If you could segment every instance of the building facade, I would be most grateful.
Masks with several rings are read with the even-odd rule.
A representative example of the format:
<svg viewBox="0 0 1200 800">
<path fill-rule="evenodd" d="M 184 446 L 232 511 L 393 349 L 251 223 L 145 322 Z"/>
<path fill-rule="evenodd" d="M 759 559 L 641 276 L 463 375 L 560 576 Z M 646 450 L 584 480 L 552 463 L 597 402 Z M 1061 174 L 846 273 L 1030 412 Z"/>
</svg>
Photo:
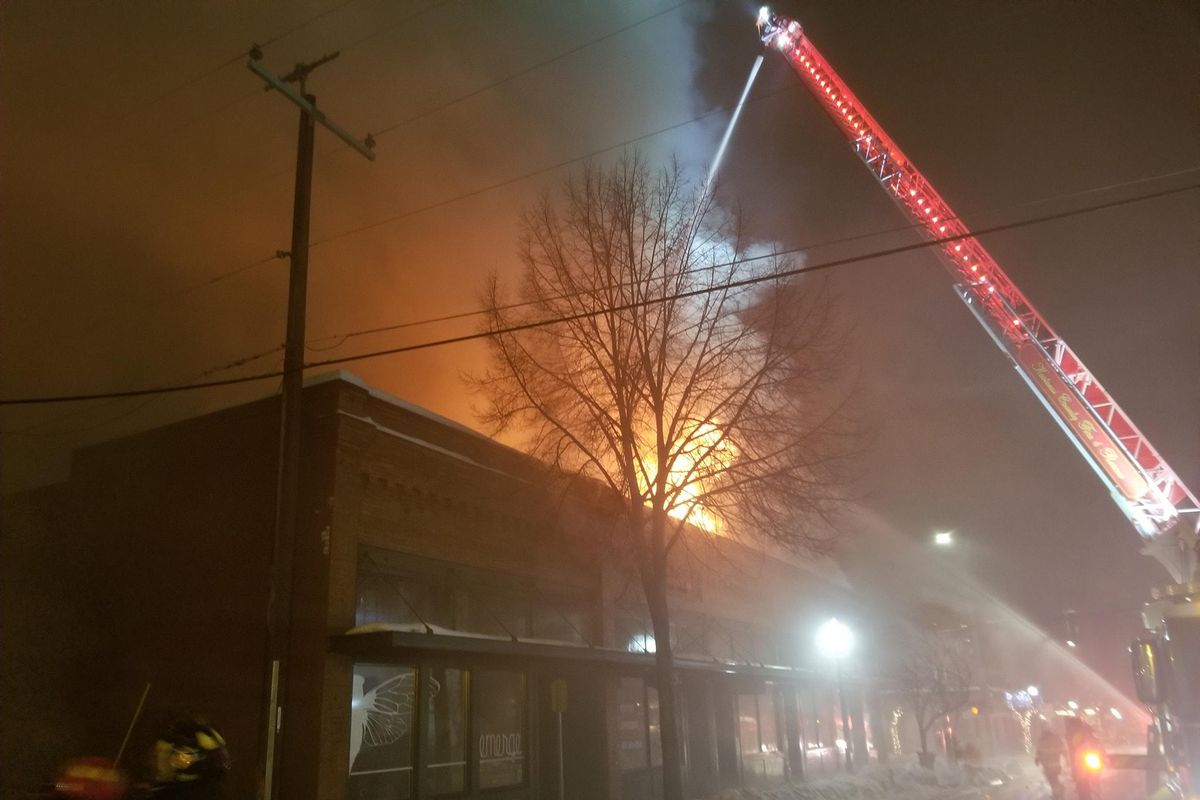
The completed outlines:
<svg viewBox="0 0 1200 800">
<path fill-rule="evenodd" d="M 611 549 L 603 492 L 574 490 L 568 498 L 544 466 L 467 428 L 372 390 L 344 373 L 306 388 L 302 476 L 283 690 L 281 797 L 380 800 L 434 797 L 599 800 L 648 800 L 661 794 L 661 737 L 651 629 L 637 578 Z M 79 451 L 68 483 L 19 500 L 22 536 L 5 569 L 18 569 L 52 546 L 68 561 L 71 590 L 49 633 L 17 625 L 4 647 L 25 653 L 5 680 L 16 695 L 39 683 L 34 670 L 50 634 L 80 642 L 54 689 L 57 725 L 93 750 L 120 738 L 144 685 L 150 684 L 147 715 L 135 727 L 135 749 L 152 737 L 156 712 L 183 707 L 201 709 L 226 733 L 234 753 L 233 796 L 252 797 L 261 787 L 268 680 L 266 643 L 279 400 L 270 398 Z M 697 530 L 674 560 L 670 587 L 686 792 L 697 799 L 734 786 L 766 785 L 834 772 L 851 752 L 864 761 L 872 750 L 861 685 L 849 678 L 846 732 L 833 673 L 808 657 L 796 623 L 815 607 L 834 607 L 841 591 L 825 565 L 776 558 Z M 9 724 L 48 725 L 30 702 L 9 707 Z M 38 590 L 61 599 L 63 582 L 50 576 Z M 5 740 L 5 762 L 20 754 L 20 742 Z"/>
</svg>

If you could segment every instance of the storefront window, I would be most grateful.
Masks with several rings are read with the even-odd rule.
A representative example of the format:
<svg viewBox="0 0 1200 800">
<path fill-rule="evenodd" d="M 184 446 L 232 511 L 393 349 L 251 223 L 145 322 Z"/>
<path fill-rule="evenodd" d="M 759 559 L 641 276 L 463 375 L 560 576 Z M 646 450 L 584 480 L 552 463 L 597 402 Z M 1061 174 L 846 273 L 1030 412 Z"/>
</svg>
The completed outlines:
<svg viewBox="0 0 1200 800">
<path fill-rule="evenodd" d="M 651 766 L 662 766 L 662 748 L 658 689 L 653 686 L 647 686 L 647 716 Z"/>
<path fill-rule="evenodd" d="M 646 732 L 647 716 L 645 702 L 645 683 L 640 677 L 621 677 L 618 691 L 618 725 L 619 759 L 622 770 L 642 769 L 648 765 L 648 746 Z"/>
<path fill-rule="evenodd" d="M 767 691 L 758 695 L 759 722 L 761 741 L 761 751 L 767 753 L 776 753 L 780 751 L 778 729 L 776 713 L 774 687 L 768 687 Z"/>
<path fill-rule="evenodd" d="M 526 685 L 524 673 L 500 671 L 479 670 L 474 672 L 474 732 L 478 762 L 478 785 L 481 790 L 519 785 L 525 782 L 526 768 Z"/>
<path fill-rule="evenodd" d="M 354 664 L 351 712 L 348 794 L 349 800 L 405 800 L 412 796 L 413 737 L 412 733 L 416 671 L 413 667 L 389 665 Z"/>
<path fill-rule="evenodd" d="M 816 688 L 818 723 L 818 729 L 823 747 L 835 747 L 838 736 L 839 717 L 834 690 L 830 689 Z"/>
<path fill-rule="evenodd" d="M 801 734 L 806 748 L 811 749 L 820 747 L 820 737 L 816 727 L 817 714 L 814 693 L 812 689 L 805 688 L 797 691 Z"/>
<path fill-rule="evenodd" d="M 435 667 L 428 670 L 425 682 L 425 721 L 426 735 L 422 760 L 425 794 L 429 796 L 460 793 L 465 789 L 467 726 L 467 699 L 469 695 L 469 673 L 459 669 Z"/>
<path fill-rule="evenodd" d="M 760 752 L 759 728 L 756 696 L 752 694 L 738 694 L 737 702 L 739 733 L 742 754 L 755 754 Z"/>
</svg>

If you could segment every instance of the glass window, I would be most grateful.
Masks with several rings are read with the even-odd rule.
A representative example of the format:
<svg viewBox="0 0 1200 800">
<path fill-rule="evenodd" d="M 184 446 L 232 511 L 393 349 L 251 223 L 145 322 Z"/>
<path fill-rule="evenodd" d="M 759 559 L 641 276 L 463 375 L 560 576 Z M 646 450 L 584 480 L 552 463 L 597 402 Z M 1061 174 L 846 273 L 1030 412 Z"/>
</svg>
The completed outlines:
<svg viewBox="0 0 1200 800">
<path fill-rule="evenodd" d="M 706 654 L 705 630 L 702 621 L 696 620 L 684 620 L 672 625 L 674 632 L 673 645 L 677 653 L 686 654 Z"/>
<path fill-rule="evenodd" d="M 838 717 L 836 700 L 832 689 L 822 688 L 815 689 L 817 714 L 816 721 L 816 726 L 822 747 L 834 747 L 837 736 L 836 731 Z"/>
<path fill-rule="evenodd" d="M 486 789 L 513 786 L 524 783 L 526 771 L 526 752 L 524 747 L 526 726 L 526 675 L 521 672 L 479 670 L 474 673 L 474 732 L 478 762 L 478 785 L 480 789 Z"/>
<path fill-rule="evenodd" d="M 423 602 L 425 594 L 423 587 L 390 576 L 367 574 L 360 574 L 358 580 L 358 599 L 356 611 L 356 624 L 364 624 L 377 622 L 398 623 L 415 623 L 420 621 L 409 604 L 419 605 Z"/>
<path fill-rule="evenodd" d="M 648 764 L 648 746 L 646 730 L 645 683 L 640 677 L 621 677 L 618 691 L 618 725 L 619 759 L 621 770 L 629 770 L 645 768 Z"/>
<path fill-rule="evenodd" d="M 748 662 L 753 660 L 753 656 L 750 636 L 743 626 L 738 625 L 730 627 L 729 631 L 732 660 L 738 662 Z"/>
<path fill-rule="evenodd" d="M 759 663 L 766 664 L 779 664 L 777 649 L 774 636 L 769 629 L 757 628 L 753 635 L 753 659 Z"/>
<path fill-rule="evenodd" d="M 434 667 L 427 670 L 425 682 L 425 722 L 426 734 L 422 761 L 424 766 L 423 779 L 426 795 L 459 794 L 465 787 L 467 727 L 467 699 L 469 695 L 469 673 L 459 669 L 440 667 Z"/>
<path fill-rule="evenodd" d="M 659 700 L 657 688 L 653 686 L 647 686 L 647 708 L 650 760 L 651 766 L 662 766 L 662 747 L 660 721 Z"/>
<path fill-rule="evenodd" d="M 1200 723 L 1200 689 L 1197 685 L 1196 676 L 1200 667 L 1200 620 L 1193 617 L 1172 617 L 1166 623 L 1169 652 L 1168 664 L 1170 668 L 1168 695 L 1174 702 L 1173 707 L 1181 718 L 1191 724 Z"/>
<path fill-rule="evenodd" d="M 376 622 L 400 624 L 427 624 L 453 628 L 454 616 L 450 593 L 446 588 L 381 572 L 360 571 L 357 581 L 356 625 Z"/>
<path fill-rule="evenodd" d="M 758 696 L 759 719 L 762 752 L 769 753 L 776 753 L 780 751 L 775 701 L 775 692 L 773 687 L 768 687 L 767 691 Z"/>
<path fill-rule="evenodd" d="M 467 611 L 461 629 L 471 632 L 499 636 L 525 638 L 530 636 L 529 614 L 530 610 L 528 601 L 518 597 L 497 592 L 471 591 L 467 593 Z"/>
<path fill-rule="evenodd" d="M 614 621 L 615 645 L 629 652 L 640 653 L 655 653 L 655 642 L 650 623 L 627 615 L 620 615 Z"/>
<path fill-rule="evenodd" d="M 589 626 L 586 619 L 586 614 L 572 604 L 564 603 L 536 603 L 533 608 L 533 636 L 536 638 L 584 644 L 583 636 L 589 636 Z"/>
<path fill-rule="evenodd" d="M 757 701 L 756 695 L 750 694 L 738 694 L 737 703 L 741 752 L 745 754 L 754 754 L 760 752 L 760 744 L 758 718 Z"/>
<path fill-rule="evenodd" d="M 718 622 L 710 621 L 707 627 L 707 637 L 706 642 L 707 652 L 715 658 L 726 661 L 733 661 L 733 655 L 731 638 L 726 628 Z"/>
<path fill-rule="evenodd" d="M 348 792 L 349 800 L 404 800 L 412 796 L 413 737 L 412 732 L 416 670 L 412 667 L 389 665 L 355 664 L 352 673 L 352 687 Z"/>
<path fill-rule="evenodd" d="M 819 738 L 814 728 L 815 712 L 815 706 L 813 693 L 811 689 L 797 689 L 797 702 L 799 717 L 799 723 L 802 740 L 806 748 L 818 747 Z"/>
</svg>

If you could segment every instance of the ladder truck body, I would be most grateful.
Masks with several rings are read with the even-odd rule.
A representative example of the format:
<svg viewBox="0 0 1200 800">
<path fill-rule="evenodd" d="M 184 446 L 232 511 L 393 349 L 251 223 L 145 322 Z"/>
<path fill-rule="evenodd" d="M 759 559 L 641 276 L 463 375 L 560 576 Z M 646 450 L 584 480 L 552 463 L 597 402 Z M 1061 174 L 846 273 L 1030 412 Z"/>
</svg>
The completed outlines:
<svg viewBox="0 0 1200 800">
<path fill-rule="evenodd" d="M 1139 696 L 1154 709 L 1157 729 L 1154 762 L 1166 761 L 1167 783 L 1178 796 L 1191 799 L 1200 788 L 1200 570 L 1200 503 L 1066 342 L 1048 324 L 958 216 L 862 104 L 816 48 L 797 21 L 774 15 L 764 7 L 758 17 L 758 34 L 767 48 L 780 52 L 846 138 L 856 154 L 901 210 L 929 240 L 953 279 L 955 291 L 1104 484 L 1143 540 L 1145 554 L 1154 556 L 1170 573 L 1173 583 L 1148 603 L 1143 615 L 1148 633 L 1131 647 Z"/>
</svg>

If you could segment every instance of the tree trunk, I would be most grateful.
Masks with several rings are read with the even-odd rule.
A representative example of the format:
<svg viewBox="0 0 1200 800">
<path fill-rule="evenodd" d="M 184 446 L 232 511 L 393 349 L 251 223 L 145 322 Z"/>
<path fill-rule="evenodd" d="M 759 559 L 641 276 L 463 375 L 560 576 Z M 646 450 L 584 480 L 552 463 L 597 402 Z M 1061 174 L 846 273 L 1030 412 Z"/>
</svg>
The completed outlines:
<svg viewBox="0 0 1200 800">
<path fill-rule="evenodd" d="M 659 702 L 659 719 L 662 753 L 663 789 L 663 800 L 683 800 L 683 796 L 680 733 L 678 729 L 677 698 L 670 630 L 666 583 L 666 572 L 665 568 L 658 570 L 644 588 L 651 617 L 655 646 L 655 669 Z"/>
<path fill-rule="evenodd" d="M 933 765 L 933 756 L 928 750 L 927 744 L 928 728 L 918 723 L 919 743 L 920 743 L 919 764 L 923 767 L 931 768 Z"/>
</svg>

